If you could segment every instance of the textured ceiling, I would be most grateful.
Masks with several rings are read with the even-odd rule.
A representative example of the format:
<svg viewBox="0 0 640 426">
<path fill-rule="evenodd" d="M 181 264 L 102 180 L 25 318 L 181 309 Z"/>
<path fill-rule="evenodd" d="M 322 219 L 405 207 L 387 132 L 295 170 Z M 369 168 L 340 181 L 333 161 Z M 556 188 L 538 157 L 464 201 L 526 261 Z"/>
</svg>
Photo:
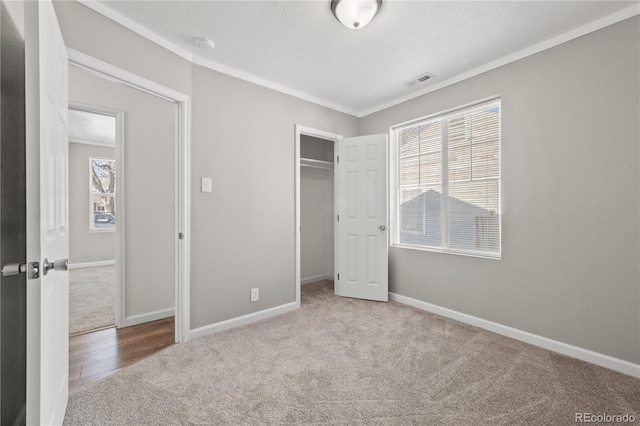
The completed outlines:
<svg viewBox="0 0 640 426">
<path fill-rule="evenodd" d="M 465 72 L 550 39 L 629 7 L 638 7 L 638 1 L 384 1 L 380 12 L 368 26 L 358 30 L 347 29 L 334 19 L 328 1 L 102 1 L 103 4 L 196 56 L 230 69 L 259 78 L 339 107 L 358 115 Z M 402 83 L 427 71 L 437 77 L 408 89 Z M 214 52 L 204 52 L 195 47 L 195 38 L 210 38 L 215 44 Z"/>
</svg>

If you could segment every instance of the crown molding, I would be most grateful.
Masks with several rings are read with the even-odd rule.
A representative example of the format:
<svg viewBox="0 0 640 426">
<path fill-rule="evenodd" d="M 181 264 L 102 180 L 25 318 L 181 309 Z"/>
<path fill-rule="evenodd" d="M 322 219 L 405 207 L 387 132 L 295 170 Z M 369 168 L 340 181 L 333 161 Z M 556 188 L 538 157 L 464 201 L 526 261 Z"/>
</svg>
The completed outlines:
<svg viewBox="0 0 640 426">
<path fill-rule="evenodd" d="M 362 110 L 358 110 L 334 103 L 229 67 L 193 54 L 169 41 L 152 31 L 108 7 L 97 0 L 76 0 L 81 4 L 143 37 L 174 53 L 184 59 L 194 64 L 267 88 L 346 114 L 361 118 L 473 77 L 543 51 L 635 16 L 640 15 L 640 5 L 634 5 L 545 41 L 513 53 L 431 85 L 421 90 L 395 98 L 387 102 Z"/>
<path fill-rule="evenodd" d="M 328 108 L 340 112 L 360 118 L 359 111 L 321 99 L 300 91 L 275 83 L 247 73 L 245 73 L 210 60 L 204 59 L 198 56 L 194 56 L 192 62 L 194 64 L 246 81 L 270 89 Z"/>
<path fill-rule="evenodd" d="M 172 52 L 190 62 L 193 60 L 193 55 L 189 52 L 181 48 L 152 31 L 119 13 L 105 5 L 101 2 L 97 0 L 75 0 L 79 3 L 122 26 Z"/>
<path fill-rule="evenodd" d="M 435 91 L 473 77 L 551 48 L 630 18 L 640 14 L 640 5 L 635 5 L 592 22 L 550 39 L 508 55 L 429 86 L 419 91 L 399 97 L 371 108 L 359 111 L 358 119 Z"/>
</svg>

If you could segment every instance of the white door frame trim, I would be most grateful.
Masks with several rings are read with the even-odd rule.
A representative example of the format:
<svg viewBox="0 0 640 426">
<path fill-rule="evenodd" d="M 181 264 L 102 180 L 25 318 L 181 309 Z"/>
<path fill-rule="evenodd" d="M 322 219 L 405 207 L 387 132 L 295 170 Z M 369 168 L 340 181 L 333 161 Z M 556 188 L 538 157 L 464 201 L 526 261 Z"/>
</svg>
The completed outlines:
<svg viewBox="0 0 640 426">
<path fill-rule="evenodd" d="M 116 195 L 117 215 L 116 236 L 116 253 L 115 257 L 116 271 L 116 310 L 115 314 L 116 326 L 120 328 L 125 326 L 125 258 L 125 196 L 126 185 L 125 182 L 125 111 L 73 101 L 69 101 L 69 109 L 77 110 L 100 114 L 115 117 L 116 122 L 115 149 L 115 159 L 118 169 Z"/>
<path fill-rule="evenodd" d="M 337 161 L 338 150 L 336 145 L 344 136 L 296 124 L 295 127 L 295 146 L 294 150 L 295 166 L 295 222 L 294 226 L 295 242 L 295 264 L 294 268 L 295 278 L 295 302 L 297 307 L 300 307 L 301 279 L 301 261 L 300 228 L 301 224 L 300 211 L 300 143 L 301 135 L 306 135 L 335 142 L 334 144 L 334 219 L 338 208 L 338 171 L 339 165 Z M 334 226 L 334 271 L 333 275 L 334 281 L 334 290 L 335 294 L 339 294 L 338 282 L 336 279 L 336 269 L 338 265 L 338 226 Z"/>
<path fill-rule="evenodd" d="M 120 83 L 174 103 L 176 112 L 175 118 L 176 122 L 176 162 L 175 166 L 176 174 L 175 184 L 176 198 L 175 254 L 176 258 L 175 279 L 175 342 L 184 342 L 189 339 L 190 321 L 190 194 L 190 100 L 189 96 L 75 50 L 68 48 L 69 64 L 79 67 L 108 80 Z M 177 237 L 182 234 L 182 239 Z"/>
</svg>

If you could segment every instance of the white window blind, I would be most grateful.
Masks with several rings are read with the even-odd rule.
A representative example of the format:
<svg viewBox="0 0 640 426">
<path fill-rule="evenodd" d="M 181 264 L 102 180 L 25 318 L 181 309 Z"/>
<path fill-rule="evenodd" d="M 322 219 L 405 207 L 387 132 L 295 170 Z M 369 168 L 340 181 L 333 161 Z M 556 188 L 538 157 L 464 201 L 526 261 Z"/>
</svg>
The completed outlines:
<svg viewBox="0 0 640 426">
<path fill-rule="evenodd" d="M 395 244 L 436 249 L 453 252 L 476 254 L 499 257 L 501 249 L 500 226 L 500 100 L 490 102 L 415 122 L 396 129 L 397 161 L 397 197 L 396 214 L 398 230 L 395 234 Z"/>
</svg>

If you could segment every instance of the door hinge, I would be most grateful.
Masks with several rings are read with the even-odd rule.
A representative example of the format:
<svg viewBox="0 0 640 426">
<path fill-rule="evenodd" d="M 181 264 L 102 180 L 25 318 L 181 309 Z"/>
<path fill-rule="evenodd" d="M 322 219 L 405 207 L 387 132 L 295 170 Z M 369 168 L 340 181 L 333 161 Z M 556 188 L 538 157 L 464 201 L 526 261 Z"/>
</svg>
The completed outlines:
<svg viewBox="0 0 640 426">
<path fill-rule="evenodd" d="M 339 213 L 337 216 L 337 220 L 339 223 Z"/>
<path fill-rule="evenodd" d="M 179 232 L 178 235 L 179 240 L 185 239 L 184 238 L 184 234 L 181 232 Z"/>
<path fill-rule="evenodd" d="M 337 163 L 339 163 L 339 156 L 337 156 Z"/>
<path fill-rule="evenodd" d="M 340 273 L 337 274 L 337 279 L 340 280 Z"/>
</svg>

